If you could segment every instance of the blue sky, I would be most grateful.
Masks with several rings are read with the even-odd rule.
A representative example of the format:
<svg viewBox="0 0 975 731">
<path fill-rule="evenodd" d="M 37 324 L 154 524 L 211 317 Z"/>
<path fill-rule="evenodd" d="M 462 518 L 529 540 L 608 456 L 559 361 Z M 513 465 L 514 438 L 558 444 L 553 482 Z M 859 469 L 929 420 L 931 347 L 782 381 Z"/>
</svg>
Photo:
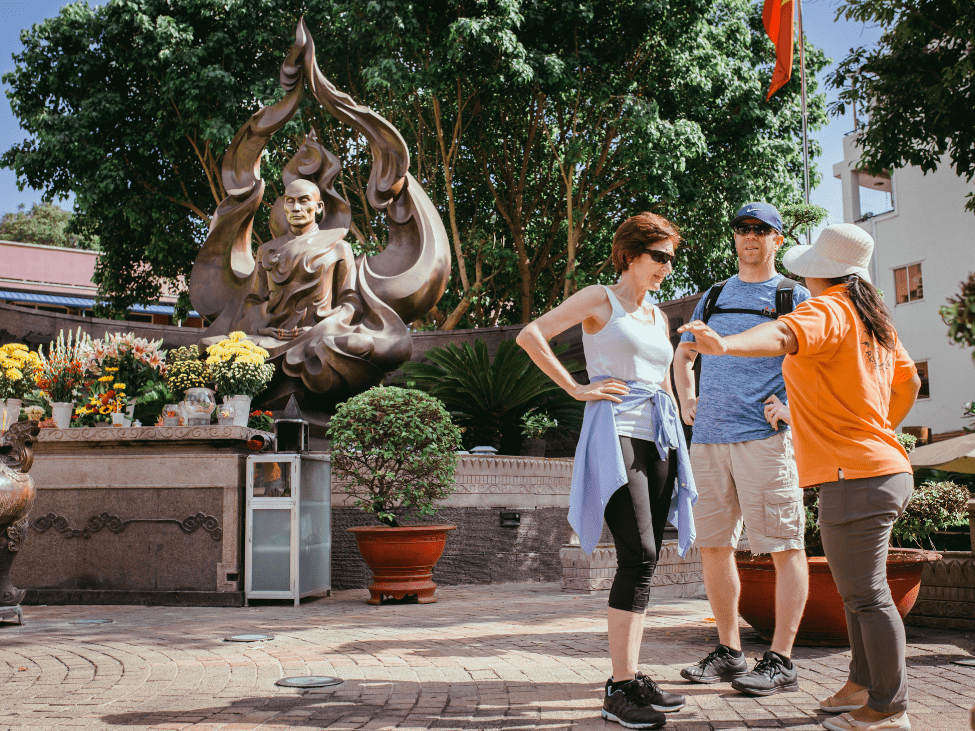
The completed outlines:
<svg viewBox="0 0 975 731">
<path fill-rule="evenodd" d="M 874 44 L 881 32 L 876 26 L 865 27 L 861 24 L 844 21 L 833 22 L 839 0 L 803 0 L 805 34 L 811 43 L 823 49 L 836 63 L 853 47 Z M 842 223 L 842 203 L 840 182 L 832 177 L 832 165 L 842 159 L 842 137 L 854 128 L 849 111 L 845 116 L 831 119 L 827 126 L 812 135 L 821 145 L 824 154 L 816 161 L 824 179 L 811 195 L 811 201 L 831 211 L 827 223 Z M 20 31 L 46 18 L 56 15 L 66 3 L 61 0 L 0 0 L 0 74 L 13 69 L 11 55 L 21 50 Z M 41 192 L 30 190 L 18 191 L 13 171 L 2 169 L 0 173 L 0 214 L 17 209 L 18 204 L 23 203 L 28 207 L 41 199 Z M 5 96 L 0 102 L 0 150 L 4 151 L 25 138 Z M 835 99 L 835 92 L 826 89 L 829 101 Z M 70 201 L 59 204 L 70 209 Z M 94 0 L 89 0 L 90 5 L 102 4 Z"/>
</svg>

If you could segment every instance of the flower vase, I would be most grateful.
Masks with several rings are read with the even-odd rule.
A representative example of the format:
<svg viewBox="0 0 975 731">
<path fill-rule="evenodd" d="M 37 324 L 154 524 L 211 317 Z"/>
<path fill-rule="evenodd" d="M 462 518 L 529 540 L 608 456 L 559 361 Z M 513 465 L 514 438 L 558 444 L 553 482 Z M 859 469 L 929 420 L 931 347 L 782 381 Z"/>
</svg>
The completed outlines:
<svg viewBox="0 0 975 731">
<path fill-rule="evenodd" d="M 10 428 L 10 425 L 17 422 L 19 418 L 19 414 L 22 403 L 22 399 L 8 398 L 4 404 L 2 419 L 2 424 L 0 424 L 0 431 L 4 431 Z"/>
<path fill-rule="evenodd" d="M 72 414 L 74 410 L 74 402 L 51 402 L 52 412 L 52 416 L 57 429 L 65 429 L 69 428 Z"/>
<path fill-rule="evenodd" d="M 218 424 L 222 426 L 233 426 L 236 418 L 236 406 L 234 403 L 225 400 L 223 404 L 217 407 L 215 412 Z"/>
<path fill-rule="evenodd" d="M 126 426 L 127 419 L 124 413 L 120 412 L 114 412 L 111 414 L 112 418 L 112 427 L 122 427 Z"/>
<path fill-rule="evenodd" d="M 163 408 L 162 412 L 163 426 L 178 426 L 180 422 L 180 408 L 178 404 L 166 404 Z"/>
<path fill-rule="evenodd" d="M 205 426 L 210 424 L 212 414 L 216 407 L 216 402 L 214 393 L 210 388 L 194 387 L 186 390 L 183 404 L 188 426 Z"/>
<path fill-rule="evenodd" d="M 236 410 L 233 425 L 240 427 L 246 427 L 250 413 L 251 397 L 244 395 L 236 395 L 230 398 L 229 403 L 233 404 Z M 229 400 L 225 399 L 225 403 Z"/>
</svg>

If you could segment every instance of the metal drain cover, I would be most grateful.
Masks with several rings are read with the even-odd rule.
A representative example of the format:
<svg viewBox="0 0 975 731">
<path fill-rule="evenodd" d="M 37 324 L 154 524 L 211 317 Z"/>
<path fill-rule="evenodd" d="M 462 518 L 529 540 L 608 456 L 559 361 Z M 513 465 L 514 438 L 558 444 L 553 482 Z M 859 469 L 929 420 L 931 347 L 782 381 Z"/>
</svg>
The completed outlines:
<svg viewBox="0 0 975 731">
<path fill-rule="evenodd" d="M 240 642 L 247 643 L 252 642 L 269 641 L 274 639 L 273 635 L 261 634 L 242 634 L 225 638 L 224 642 Z"/>
<path fill-rule="evenodd" d="M 276 681 L 275 685 L 286 687 L 309 688 L 334 686 L 342 684 L 344 681 L 337 678 L 325 676 L 300 676 L 296 677 L 284 678 Z"/>
<path fill-rule="evenodd" d="M 113 619 L 81 619 L 79 620 L 75 620 L 69 623 L 71 624 L 80 625 L 91 625 L 113 623 Z"/>
</svg>

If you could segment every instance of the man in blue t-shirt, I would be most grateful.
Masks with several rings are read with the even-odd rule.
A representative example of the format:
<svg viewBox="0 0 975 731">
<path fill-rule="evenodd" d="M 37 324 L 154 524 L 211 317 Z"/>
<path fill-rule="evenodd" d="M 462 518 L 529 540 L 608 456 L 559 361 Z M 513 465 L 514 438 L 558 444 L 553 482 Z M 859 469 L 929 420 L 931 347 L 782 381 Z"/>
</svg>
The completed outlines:
<svg viewBox="0 0 975 731">
<path fill-rule="evenodd" d="M 717 626 L 720 644 L 703 661 L 680 672 L 686 679 L 703 684 L 731 680 L 733 689 L 758 696 L 798 689 L 797 672 L 789 657 L 808 594 L 808 573 L 803 538 L 805 517 L 788 424 L 781 420 L 787 400 L 782 372 L 783 357 L 753 358 L 702 356 L 700 396 L 695 395 L 692 367 L 696 356 L 692 334 L 685 332 L 674 359 L 675 382 L 684 421 L 694 427 L 690 458 L 700 498 L 693 510 L 705 586 Z M 707 324 L 722 335 L 736 334 L 767 321 L 775 312 L 777 285 L 784 277 L 775 271 L 775 256 L 784 241 L 781 217 L 772 205 L 752 202 L 741 209 L 731 222 L 740 271 L 724 283 Z M 750 673 L 742 651 L 738 627 L 739 581 L 734 556 L 744 522 L 751 552 L 771 554 L 776 568 L 776 624 L 771 648 Z M 811 297 L 807 289 L 796 285 L 793 290 L 793 307 Z M 695 308 L 692 320 L 702 320 L 707 293 Z"/>
</svg>

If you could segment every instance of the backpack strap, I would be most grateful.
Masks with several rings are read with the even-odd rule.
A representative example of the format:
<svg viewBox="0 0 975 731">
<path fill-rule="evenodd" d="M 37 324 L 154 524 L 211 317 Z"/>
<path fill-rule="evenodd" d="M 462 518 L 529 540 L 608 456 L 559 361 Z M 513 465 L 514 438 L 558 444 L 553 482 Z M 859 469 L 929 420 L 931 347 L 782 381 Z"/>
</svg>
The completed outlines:
<svg viewBox="0 0 975 731">
<path fill-rule="evenodd" d="M 794 289 L 799 283 L 789 278 L 783 278 L 777 285 L 776 291 L 775 310 L 775 317 L 790 313 L 794 310 L 793 301 Z"/>
<path fill-rule="evenodd" d="M 793 303 L 794 287 L 799 286 L 797 282 L 788 278 L 784 278 L 777 284 L 774 310 L 767 309 L 763 310 L 735 308 L 723 308 L 717 307 L 717 300 L 728 279 L 714 285 L 706 296 L 702 317 L 702 321 L 706 324 L 713 313 L 738 314 L 752 314 L 761 316 L 774 320 L 781 315 L 787 314 L 793 311 Z"/>
<path fill-rule="evenodd" d="M 703 324 L 707 324 L 715 309 L 717 301 L 723 288 L 727 283 L 727 279 L 715 284 L 711 287 L 706 296 L 702 316 Z"/>
</svg>

